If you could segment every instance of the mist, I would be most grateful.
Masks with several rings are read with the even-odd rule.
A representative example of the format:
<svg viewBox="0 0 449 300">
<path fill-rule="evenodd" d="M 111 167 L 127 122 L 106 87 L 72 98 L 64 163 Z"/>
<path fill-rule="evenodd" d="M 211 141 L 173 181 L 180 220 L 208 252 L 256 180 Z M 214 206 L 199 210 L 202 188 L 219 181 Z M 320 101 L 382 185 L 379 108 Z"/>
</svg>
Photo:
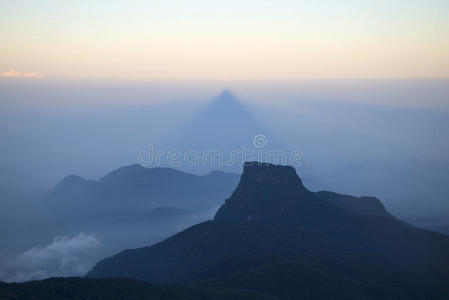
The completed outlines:
<svg viewBox="0 0 449 300">
<path fill-rule="evenodd" d="M 308 188 L 315 191 L 332 190 L 347 194 L 377 196 L 394 215 L 439 230 L 447 230 L 449 163 L 449 79 L 254 81 L 154 82 L 98 80 L 94 81 L 65 81 L 40 78 L 31 80 L 21 79 L 0 79 L 0 211 L 2 234 L 7 237 L 0 250 L 2 269 L 11 271 L 0 273 L 2 280 L 19 281 L 56 276 L 81 276 L 98 260 L 128 248 L 153 244 L 197 222 L 209 219 L 232 192 L 242 169 L 242 160 L 230 165 L 171 165 L 166 162 L 145 167 L 170 167 L 186 173 L 175 173 L 169 180 L 179 180 L 179 191 L 186 192 L 186 182 L 199 181 L 197 190 L 187 190 L 187 194 L 171 194 L 160 185 L 146 190 L 141 186 L 128 186 L 129 181 L 118 181 L 136 195 L 121 197 L 105 180 L 110 172 L 124 166 L 139 164 L 139 155 L 151 145 L 159 149 L 180 151 L 187 146 L 196 150 L 219 149 L 226 151 L 253 144 L 253 137 L 258 134 L 266 136 L 266 149 L 301 152 L 301 161 L 294 166 Z M 235 102 L 232 106 L 214 106 L 223 90 L 228 90 Z M 212 184 L 220 187 L 216 193 L 205 189 Z M 161 207 L 169 206 L 169 219 Z M 226 186 L 222 186 L 223 178 L 230 178 Z M 226 173 L 209 173 L 217 169 Z"/>
<path fill-rule="evenodd" d="M 447 161 L 449 148 L 448 129 L 448 105 L 449 81 L 443 79 L 427 80 L 314 80 L 275 82 L 216 81 L 204 82 L 180 82 L 82 81 L 2 79 L 0 83 L 1 115 L 0 121 L 1 153 L 0 161 L 2 182 L 8 186 L 51 187 L 68 174 L 75 174 L 94 179 L 119 166 L 136 162 L 137 154 L 151 144 L 175 148 L 174 139 L 223 89 L 228 89 L 253 115 L 265 128 L 282 138 L 282 142 L 304 151 L 305 158 L 310 165 L 343 166 L 363 160 L 382 159 L 405 160 L 415 157 L 427 160 Z M 230 116 L 229 127 L 233 126 Z"/>
</svg>

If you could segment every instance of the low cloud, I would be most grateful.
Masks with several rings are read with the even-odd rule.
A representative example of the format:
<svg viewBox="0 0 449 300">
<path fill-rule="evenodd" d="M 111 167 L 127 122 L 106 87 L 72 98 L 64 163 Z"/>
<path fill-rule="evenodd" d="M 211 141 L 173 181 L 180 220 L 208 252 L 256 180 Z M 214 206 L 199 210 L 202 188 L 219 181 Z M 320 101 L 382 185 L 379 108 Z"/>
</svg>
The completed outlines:
<svg viewBox="0 0 449 300">
<path fill-rule="evenodd" d="M 101 246 L 101 242 L 93 235 L 88 235 L 80 232 L 78 235 L 71 238 L 66 236 L 56 237 L 51 244 L 44 247 L 34 247 L 18 255 L 16 259 L 12 261 L 10 267 L 11 273 L 2 280 L 18 282 L 41 279 L 50 277 L 73 276 L 84 276 L 93 266 L 97 259 L 96 254 Z"/>
<path fill-rule="evenodd" d="M 11 70 L 1 73 L 0 72 L 0 77 L 17 78 L 39 78 L 44 76 L 40 74 L 35 72 L 28 72 L 22 73 L 11 69 Z"/>
</svg>

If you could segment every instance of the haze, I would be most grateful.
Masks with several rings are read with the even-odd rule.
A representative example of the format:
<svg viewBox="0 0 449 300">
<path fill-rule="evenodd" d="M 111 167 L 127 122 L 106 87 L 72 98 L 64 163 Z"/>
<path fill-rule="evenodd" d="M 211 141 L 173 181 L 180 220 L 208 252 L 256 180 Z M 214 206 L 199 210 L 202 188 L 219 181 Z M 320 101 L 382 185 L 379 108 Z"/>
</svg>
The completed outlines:
<svg viewBox="0 0 449 300">
<path fill-rule="evenodd" d="M 448 245 L 449 217 L 449 2 L 441 0 L 318 1 L 76 1 L 0 1 L 0 236 L 0 281 L 24 281 L 55 276 L 84 276 L 98 261 L 127 249 L 151 245 L 195 224 L 210 219 L 236 190 L 246 161 L 261 161 L 283 166 L 266 165 L 242 181 L 249 193 L 236 197 L 238 202 L 258 203 L 261 194 L 267 216 L 286 213 L 296 225 L 296 209 L 326 233 L 336 229 L 334 215 L 351 219 L 354 211 L 377 215 L 376 224 L 364 216 L 359 218 L 374 230 L 336 235 L 360 249 L 372 250 L 369 244 L 357 244 L 375 232 L 378 253 L 388 253 L 384 240 L 402 239 L 401 232 L 427 235 L 402 222 L 395 222 L 393 216 L 417 226 L 439 232 L 428 235 L 439 237 Z M 257 152 L 262 156 L 222 163 L 213 155 L 189 165 L 185 152 L 229 155 L 242 149 Z M 280 195 L 287 195 L 287 203 L 294 203 L 297 196 L 315 212 L 315 203 L 322 203 L 329 214 L 316 214 L 327 220 L 329 228 L 297 206 L 283 206 Z M 425 245 L 425 239 L 418 238 L 409 244 L 394 244 L 399 258 L 417 245 L 434 249 L 438 244 Z M 264 220 L 263 214 L 252 217 L 244 210 L 237 214 L 245 221 Z M 353 212 L 341 214 L 335 205 L 352 206 Z M 299 160 L 283 160 L 279 155 L 297 153 Z M 164 155 L 161 161 L 152 159 L 153 150 Z M 441 257 L 448 261 L 445 248 L 441 247 Z M 274 152 L 273 161 L 261 157 Z M 169 153 L 182 154 L 176 159 L 169 158 Z M 341 223 L 344 230 L 357 227 Z M 354 263 L 341 267 L 351 271 Z M 256 235 L 265 239 L 266 231 Z"/>
</svg>

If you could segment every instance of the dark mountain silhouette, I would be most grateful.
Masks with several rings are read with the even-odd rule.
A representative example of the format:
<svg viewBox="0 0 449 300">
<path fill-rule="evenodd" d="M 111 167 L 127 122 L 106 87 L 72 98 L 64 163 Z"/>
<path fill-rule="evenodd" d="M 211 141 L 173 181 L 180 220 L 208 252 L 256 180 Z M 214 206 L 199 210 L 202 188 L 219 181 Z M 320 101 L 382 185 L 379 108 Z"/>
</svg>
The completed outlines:
<svg viewBox="0 0 449 300">
<path fill-rule="evenodd" d="M 219 205 L 224 197 L 229 195 L 238 182 L 238 175 L 221 172 L 212 172 L 203 176 L 189 174 L 169 168 L 146 168 L 137 164 L 120 168 L 111 172 L 97 181 L 84 179 L 74 175 L 69 175 L 56 185 L 52 193 L 52 199 L 63 204 L 68 203 L 77 203 L 81 206 L 103 204 L 107 206 L 120 204 L 123 210 L 144 206 L 149 209 L 159 206 L 171 206 L 175 208 L 188 210 L 193 212 L 197 211 L 208 210 Z M 128 207 L 122 206 L 129 203 Z"/>
<path fill-rule="evenodd" d="M 306 189 L 293 167 L 289 167 L 254 163 L 254 167 L 247 163 L 245 173 L 233 194 L 218 211 L 215 217 L 216 221 L 247 222 L 270 222 L 276 224 L 297 222 L 299 217 L 302 222 L 314 222 L 314 220 L 325 220 L 346 214 L 350 212 L 362 215 L 373 215 L 391 217 L 378 199 L 371 197 L 364 197 L 358 198 L 324 191 L 313 193 Z"/>
<path fill-rule="evenodd" d="M 357 198 L 328 192 L 313 193 L 306 189 L 292 167 L 247 162 L 239 184 L 232 195 L 219 210 L 214 219 L 191 227 L 153 246 L 124 251 L 112 257 L 99 262 L 87 276 L 91 278 L 100 277 L 128 277 L 150 282 L 167 283 L 189 283 L 203 286 L 248 289 L 285 299 L 308 299 L 312 298 L 339 299 L 417 299 L 425 298 L 442 299 L 449 296 L 448 280 L 449 268 L 449 237 L 414 227 L 391 216 L 377 199 L 368 197 Z"/>
<path fill-rule="evenodd" d="M 341 169 L 314 176 L 316 183 L 310 181 L 312 190 L 323 188 L 354 195 L 373 195 L 380 197 L 390 211 L 399 216 L 420 225 L 449 225 L 449 204 L 446 200 L 449 193 L 449 164 L 442 162 L 434 162 L 417 159 L 409 159 L 404 161 L 382 160 L 362 161 Z M 433 224 L 429 217 L 445 219 L 445 223 L 439 224 L 439 220 Z M 414 216 L 419 216 L 423 219 L 429 219 L 421 222 L 418 217 L 416 221 Z"/>
<path fill-rule="evenodd" d="M 383 205 L 377 198 L 373 197 L 355 197 L 336 193 L 327 191 L 320 191 L 315 194 L 320 198 L 323 199 L 346 211 L 352 212 L 359 215 L 376 216 L 392 217 L 385 209 Z"/>
<path fill-rule="evenodd" d="M 256 292 L 249 291 L 218 288 L 206 288 L 182 286 L 152 284 L 129 279 L 95 279 L 73 278 L 53 278 L 40 281 L 34 281 L 23 283 L 10 283 L 8 284 L 0 282 L 0 300 L 85 300 L 89 299 L 102 300 L 149 300 L 223 300 L 227 299 L 246 300 L 273 300 L 273 297 L 266 296 Z"/>
</svg>

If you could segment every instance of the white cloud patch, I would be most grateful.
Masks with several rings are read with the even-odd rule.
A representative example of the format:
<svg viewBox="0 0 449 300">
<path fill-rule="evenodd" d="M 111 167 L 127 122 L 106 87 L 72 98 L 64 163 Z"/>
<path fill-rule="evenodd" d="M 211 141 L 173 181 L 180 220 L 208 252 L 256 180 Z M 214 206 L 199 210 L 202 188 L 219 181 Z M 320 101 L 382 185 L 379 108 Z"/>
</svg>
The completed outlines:
<svg viewBox="0 0 449 300">
<path fill-rule="evenodd" d="M 88 235 L 80 232 L 78 235 L 71 238 L 64 236 L 55 238 L 52 243 L 44 247 L 34 247 L 20 254 L 15 261 L 11 262 L 11 270 L 15 270 L 10 274 L 4 280 L 17 282 L 24 281 L 41 279 L 50 277 L 73 276 L 83 276 L 92 268 L 95 263 L 97 258 L 96 252 L 101 246 L 101 242 L 93 235 Z"/>
<path fill-rule="evenodd" d="M 17 78 L 38 78 L 43 77 L 43 75 L 35 72 L 28 72 L 22 73 L 11 69 L 11 70 L 1 73 L 0 72 L 0 77 Z"/>
</svg>

